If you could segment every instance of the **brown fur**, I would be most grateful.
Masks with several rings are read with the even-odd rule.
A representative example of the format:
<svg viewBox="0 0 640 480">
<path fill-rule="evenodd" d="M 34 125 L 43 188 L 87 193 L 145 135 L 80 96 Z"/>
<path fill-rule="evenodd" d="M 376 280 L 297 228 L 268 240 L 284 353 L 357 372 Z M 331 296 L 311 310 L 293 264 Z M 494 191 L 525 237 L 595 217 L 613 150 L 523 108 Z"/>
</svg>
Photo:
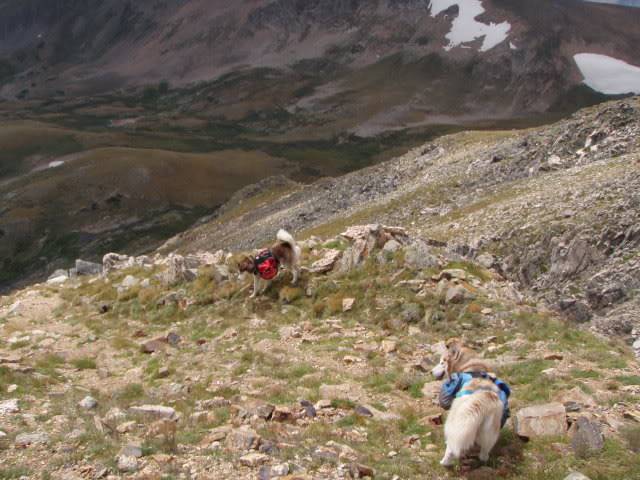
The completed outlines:
<svg viewBox="0 0 640 480">
<path fill-rule="evenodd" d="M 447 349 L 444 355 L 444 359 L 446 363 L 446 371 L 447 376 L 457 372 L 489 372 L 490 368 L 485 360 L 481 358 L 471 349 L 464 347 L 460 339 L 454 338 L 446 342 Z"/>
</svg>

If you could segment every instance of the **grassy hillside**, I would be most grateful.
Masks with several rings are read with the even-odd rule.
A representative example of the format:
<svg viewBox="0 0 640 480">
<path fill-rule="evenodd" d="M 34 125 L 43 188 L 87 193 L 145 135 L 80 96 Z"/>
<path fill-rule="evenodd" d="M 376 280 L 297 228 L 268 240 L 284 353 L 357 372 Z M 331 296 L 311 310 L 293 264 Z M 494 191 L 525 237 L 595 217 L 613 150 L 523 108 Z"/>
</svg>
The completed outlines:
<svg viewBox="0 0 640 480">
<path fill-rule="evenodd" d="M 248 479 L 271 467 L 296 473 L 292 478 L 337 478 L 343 471 L 372 469 L 378 479 L 506 478 L 560 479 L 577 469 L 593 480 L 636 478 L 638 425 L 625 418 L 640 383 L 640 369 L 626 346 L 583 332 L 529 299 L 514 302 L 513 287 L 496 273 L 471 262 L 452 261 L 441 249 L 430 252 L 441 255 L 439 264 L 427 269 L 414 268 L 405 258 L 405 249 L 380 257 L 377 250 L 350 273 L 304 274 L 300 286 L 290 287 L 285 273 L 262 298 L 248 301 L 250 279 L 232 274 L 221 280 L 213 267 L 202 267 L 195 280 L 168 288 L 159 280 L 165 268 L 160 261 L 148 269 L 138 267 L 112 272 L 108 277 L 77 280 L 61 286 L 40 286 L 3 299 L 0 305 L 0 356 L 15 359 L 0 367 L 3 384 L 17 386 L 11 398 L 17 398 L 20 412 L 9 415 L 3 427 L 8 435 L 0 440 L 1 475 L 61 478 L 78 468 L 88 471 L 175 478 L 184 475 Z M 437 360 L 430 346 L 453 336 L 461 337 L 495 363 L 498 374 L 512 386 L 511 410 L 559 399 L 579 399 L 579 414 L 606 419 L 604 449 L 585 456 L 571 449 L 571 435 L 520 440 L 509 423 L 486 467 L 471 459 L 449 471 L 437 465 L 444 449 L 440 408 L 434 404 L 439 385 L 427 373 Z M 339 237 L 319 239 L 304 246 L 303 263 L 306 267 L 332 249 L 347 251 L 351 244 Z M 129 409 L 143 404 L 160 404 L 176 410 L 179 420 L 161 420 Z M 28 432 L 46 432 L 48 442 L 17 450 L 10 446 Z M 127 445 L 140 446 L 134 462 L 137 474 L 124 472 L 118 460 Z M 469 295 L 461 303 L 445 301 L 445 290 L 460 285 Z M 444 288 L 435 280 L 453 268 L 459 278 Z M 98 404 L 87 411 L 77 403 L 89 394 Z M 125 276 L 148 283 L 123 287 Z M 353 308 L 345 309 L 344 299 L 354 299 Z M 243 445 L 243 435 L 253 436 L 254 440 Z M 315 404 L 311 417 L 303 406 Z M 247 463 L 251 452 L 261 460 Z M 40 460 L 45 453 L 50 457 L 44 466 Z"/>
</svg>

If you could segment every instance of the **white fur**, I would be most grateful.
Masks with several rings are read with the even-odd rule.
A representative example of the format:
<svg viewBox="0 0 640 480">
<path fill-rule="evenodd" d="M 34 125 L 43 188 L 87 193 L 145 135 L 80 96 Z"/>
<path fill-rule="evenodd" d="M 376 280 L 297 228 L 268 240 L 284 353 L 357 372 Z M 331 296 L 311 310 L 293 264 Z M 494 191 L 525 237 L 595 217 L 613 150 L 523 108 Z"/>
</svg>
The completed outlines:
<svg viewBox="0 0 640 480">
<path fill-rule="evenodd" d="M 292 235 L 284 229 L 280 229 L 277 233 L 277 240 L 290 245 L 292 249 L 293 253 L 293 259 L 290 265 L 285 265 L 293 272 L 293 277 L 292 284 L 296 284 L 298 280 L 299 276 L 300 268 L 299 263 L 301 255 L 301 250 Z"/>
<path fill-rule="evenodd" d="M 456 398 L 453 403 L 444 428 L 446 447 L 446 452 L 440 463 L 444 466 L 450 466 L 463 456 L 475 445 L 480 445 L 480 460 L 486 462 L 500 435 L 501 421 L 503 410 L 503 405 L 496 393 L 484 391 L 479 391 L 473 394 Z"/>
</svg>

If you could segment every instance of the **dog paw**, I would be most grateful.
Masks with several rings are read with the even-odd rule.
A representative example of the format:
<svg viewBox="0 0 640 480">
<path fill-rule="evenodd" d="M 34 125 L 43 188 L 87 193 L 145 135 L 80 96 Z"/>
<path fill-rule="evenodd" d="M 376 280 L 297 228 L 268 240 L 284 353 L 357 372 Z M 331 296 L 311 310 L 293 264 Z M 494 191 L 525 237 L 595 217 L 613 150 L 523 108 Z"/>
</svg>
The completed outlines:
<svg viewBox="0 0 640 480">
<path fill-rule="evenodd" d="M 440 465 L 441 465 L 448 468 L 453 466 L 454 465 L 454 461 L 451 460 L 446 458 L 444 458 L 440 461 Z"/>
</svg>

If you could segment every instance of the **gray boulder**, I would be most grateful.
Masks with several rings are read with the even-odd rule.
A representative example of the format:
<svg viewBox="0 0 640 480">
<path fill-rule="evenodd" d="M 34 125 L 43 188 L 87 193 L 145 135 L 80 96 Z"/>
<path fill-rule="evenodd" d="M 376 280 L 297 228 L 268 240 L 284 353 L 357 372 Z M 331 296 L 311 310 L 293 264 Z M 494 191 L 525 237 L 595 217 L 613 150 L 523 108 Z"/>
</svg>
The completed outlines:
<svg viewBox="0 0 640 480">
<path fill-rule="evenodd" d="M 172 254 L 168 257 L 167 269 L 162 278 L 163 283 L 167 286 L 173 286 L 188 281 L 193 280 L 194 276 L 187 268 L 184 256 Z"/>
<path fill-rule="evenodd" d="M 90 410 L 96 408 L 98 404 L 97 400 L 91 396 L 87 396 L 84 398 L 78 403 L 79 407 L 84 408 L 82 409 Z"/>
<path fill-rule="evenodd" d="M 75 263 L 75 271 L 78 276 L 87 276 L 100 275 L 102 272 L 102 265 L 97 263 L 77 259 Z"/>
<path fill-rule="evenodd" d="M 416 269 L 424 269 L 437 267 L 439 263 L 437 257 L 430 252 L 430 247 L 428 243 L 421 239 L 417 239 L 405 247 L 405 264 L 409 267 Z"/>
<path fill-rule="evenodd" d="M 472 299 L 476 296 L 468 290 L 462 286 L 458 285 L 455 285 L 448 288 L 445 295 L 445 302 L 448 304 L 459 304 Z"/>
<path fill-rule="evenodd" d="M 103 273 L 107 275 L 110 271 L 123 268 L 134 265 L 134 259 L 128 256 L 115 253 L 106 253 L 103 258 Z"/>
<path fill-rule="evenodd" d="M 572 449 L 577 457 L 582 458 L 587 458 L 601 451 L 604 447 L 604 438 L 601 427 L 598 423 L 591 421 L 585 417 L 579 417 L 576 422 L 572 425 L 571 430 L 572 435 L 571 442 Z"/>
<path fill-rule="evenodd" d="M 37 433 L 26 433 L 18 434 L 15 439 L 15 445 L 23 447 L 30 445 L 41 444 L 49 444 L 49 435 L 43 432 L 39 432 Z"/>
<path fill-rule="evenodd" d="M 417 303 L 409 303 L 403 307 L 401 312 L 400 317 L 404 323 L 418 323 L 423 317 L 423 309 L 421 305 Z"/>
</svg>

